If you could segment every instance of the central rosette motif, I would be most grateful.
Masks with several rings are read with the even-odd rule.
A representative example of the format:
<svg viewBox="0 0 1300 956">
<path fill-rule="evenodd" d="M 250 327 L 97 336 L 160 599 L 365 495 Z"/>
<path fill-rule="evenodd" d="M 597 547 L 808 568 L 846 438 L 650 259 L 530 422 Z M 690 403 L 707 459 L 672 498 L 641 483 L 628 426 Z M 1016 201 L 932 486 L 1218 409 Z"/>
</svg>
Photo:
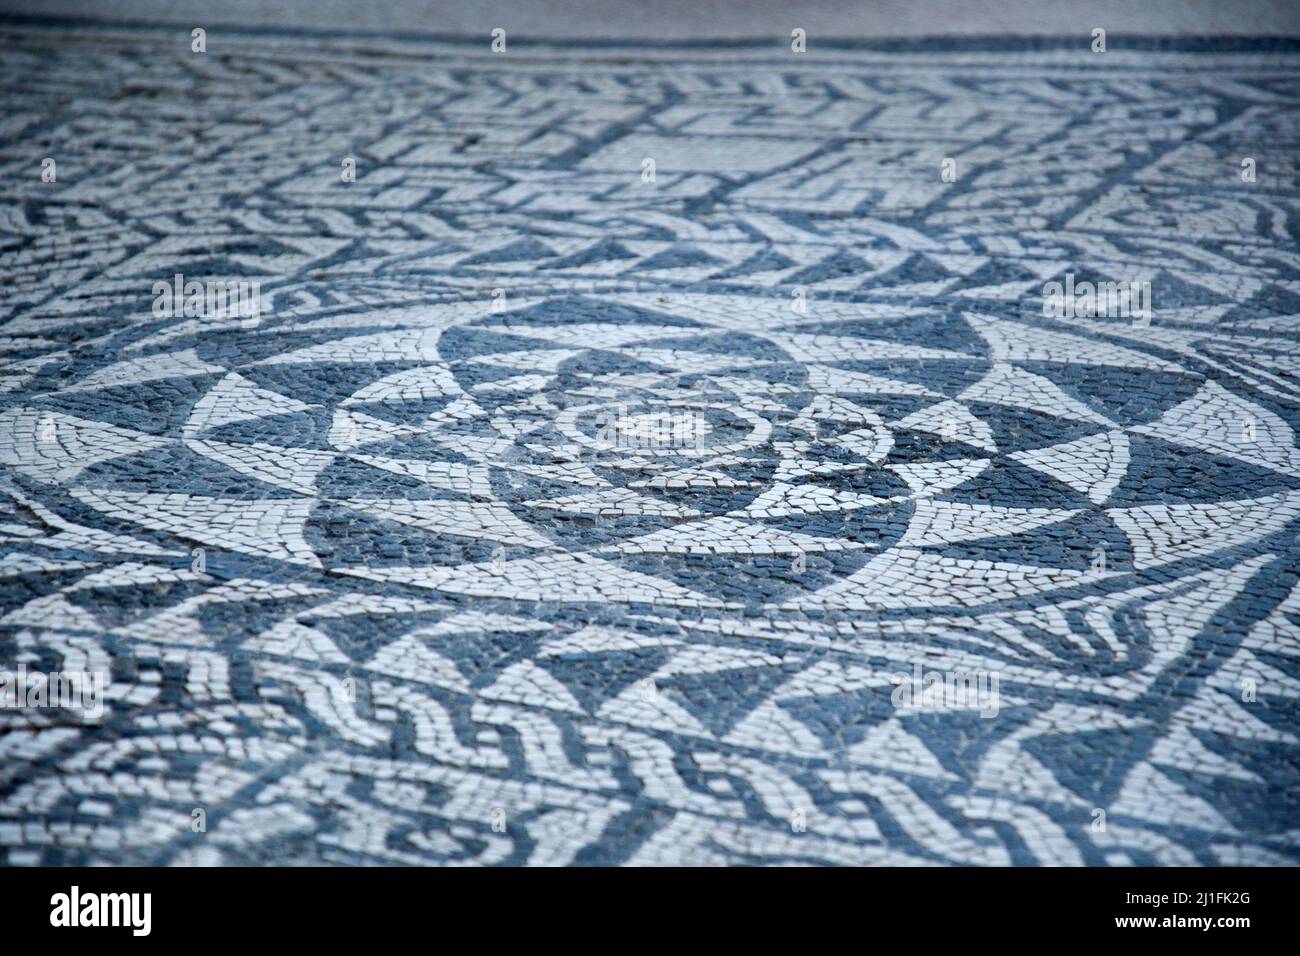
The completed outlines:
<svg viewBox="0 0 1300 956">
<path fill-rule="evenodd" d="M 572 406 L 562 410 L 556 419 L 556 427 L 571 441 L 595 452 L 623 456 L 637 456 L 636 467 L 650 469 L 676 458 L 692 458 L 736 452 L 762 445 L 770 435 L 772 425 L 761 417 L 733 404 L 714 402 L 630 397 L 620 402 Z M 606 465 L 618 467 L 616 460 Z M 655 461 L 640 461 L 643 456 Z"/>
<path fill-rule="evenodd" d="M 554 375 L 537 395 L 520 404 L 511 390 L 515 384 L 539 385 L 535 379 L 513 383 L 508 379 L 468 384 L 478 403 L 492 406 L 493 422 L 517 432 L 510 460 L 532 462 L 500 474 L 503 496 L 517 501 L 516 492 L 544 512 L 583 503 L 601 517 L 681 519 L 726 512 L 753 498 L 770 479 L 774 466 L 771 441 L 785 409 L 759 401 L 759 409 L 747 407 L 746 394 L 768 384 L 748 377 L 747 363 L 719 352 L 685 350 L 685 346 L 718 347 L 712 335 L 692 336 L 689 328 L 673 331 L 673 343 L 682 351 L 640 347 L 547 350 L 556 364 Z M 563 485 L 602 489 L 571 503 Z M 556 480 L 549 499 L 536 494 L 549 466 Z M 475 363 L 477 375 L 496 361 L 525 361 L 521 355 L 502 355 Z"/>
<path fill-rule="evenodd" d="M 1107 572 L 1066 562 L 1042 569 L 1032 562 L 1059 551 L 1057 523 L 1122 555 L 1123 543 L 1093 508 L 1114 492 L 1128 462 L 1129 438 L 1105 415 L 1046 376 L 1045 356 L 1092 358 L 1075 339 L 1026 331 L 981 315 L 862 318 L 866 305 L 823 303 L 816 318 L 797 318 L 779 301 L 685 294 L 539 300 L 498 315 L 468 314 L 459 303 L 422 318 L 422 328 L 386 337 L 393 369 L 351 393 L 336 412 L 328 440 L 349 459 L 347 499 L 317 512 L 323 541 L 344 568 L 364 564 L 368 576 L 470 595 L 565 601 L 592 600 L 695 607 L 742 604 L 754 608 L 898 608 L 914 598 L 944 606 L 985 588 L 1002 597 L 1087 583 Z M 375 526 L 378 557 L 349 543 L 334 545 L 329 531 L 339 509 L 358 510 L 429 533 L 392 537 L 390 524 Z M 1087 396 L 1090 378 L 1065 360 L 1056 374 L 1077 394 Z M 1038 474 L 1054 479 L 1048 507 L 1024 507 L 1025 488 L 1043 489 Z M 1156 360 L 1114 347 L 1103 358 L 1144 370 Z M 972 584 L 953 591 L 953 574 Z"/>
<path fill-rule="evenodd" d="M 491 491 L 511 512 L 570 553 L 588 554 L 707 593 L 734 588 L 736 560 L 774 562 L 783 573 L 796 566 L 805 585 L 857 569 L 884 536 L 896 538 L 907 521 L 896 505 L 906 501 L 907 482 L 881 466 L 894 441 L 882 418 L 867 406 L 837 395 L 833 376 L 824 368 L 813 369 L 775 340 L 636 310 L 636 321 L 540 321 L 527 310 L 445 331 L 439 347 L 462 394 L 430 417 L 438 444 L 491 467 Z M 756 596 L 774 598 L 791 582 L 771 577 Z"/>
</svg>

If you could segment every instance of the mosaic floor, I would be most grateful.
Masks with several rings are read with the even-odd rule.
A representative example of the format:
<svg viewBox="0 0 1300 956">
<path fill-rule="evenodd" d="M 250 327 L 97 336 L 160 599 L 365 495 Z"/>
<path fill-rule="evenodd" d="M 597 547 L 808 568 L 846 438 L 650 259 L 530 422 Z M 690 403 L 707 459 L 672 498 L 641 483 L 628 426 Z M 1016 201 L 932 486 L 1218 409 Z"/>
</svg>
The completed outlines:
<svg viewBox="0 0 1300 956">
<path fill-rule="evenodd" d="M 102 708 L 0 708 L 0 860 L 9 863 L 1294 865 L 1300 841 L 1300 449 L 1300 52 L 1202 44 L 1193 52 L 1147 44 L 871 49 L 818 47 L 558 45 L 356 40 L 210 34 L 198 53 L 186 31 L 1 29 L 0 667 L 104 677 Z M 1044 315 L 1047 284 L 1149 281 L 1150 318 Z M 260 282 L 257 314 L 159 308 L 174 279 Z M 976 674 L 981 699 L 899 694 Z"/>
</svg>

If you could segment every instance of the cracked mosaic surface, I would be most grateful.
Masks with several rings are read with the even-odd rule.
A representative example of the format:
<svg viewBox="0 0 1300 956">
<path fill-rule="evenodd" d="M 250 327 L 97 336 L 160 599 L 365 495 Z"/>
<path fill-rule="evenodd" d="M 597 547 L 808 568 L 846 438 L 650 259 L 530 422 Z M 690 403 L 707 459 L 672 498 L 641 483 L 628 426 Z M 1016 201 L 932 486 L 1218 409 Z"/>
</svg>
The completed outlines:
<svg viewBox="0 0 1300 956">
<path fill-rule="evenodd" d="M 504 863 L 1279 864 L 1296 862 L 1300 826 L 1298 457 L 1300 54 L 1262 51 L 829 51 L 804 57 L 748 48 L 514 47 L 494 57 L 485 43 L 357 42 L 211 33 L 204 56 L 173 32 L 7 30 L 3 39 L 0 395 L 0 665 L 110 674 L 105 713 L 0 709 L 0 859 L 8 863 Z M 1042 317 L 1042 284 L 1066 275 L 1151 281 L 1153 323 Z M 151 287 L 176 275 L 261 280 L 262 320 L 153 316 Z M 1000 675 L 999 713 L 895 709 L 891 676 L 917 668 Z M 664 420 L 690 441 L 647 441 Z M 42 156 L 58 157 L 58 182 L 39 181 Z M 1240 157 L 1258 160 L 1258 182 L 1239 181 Z M 958 182 L 940 180 L 942 158 L 957 158 Z M 340 180 L 343 156 L 357 158 L 356 182 Z"/>
</svg>

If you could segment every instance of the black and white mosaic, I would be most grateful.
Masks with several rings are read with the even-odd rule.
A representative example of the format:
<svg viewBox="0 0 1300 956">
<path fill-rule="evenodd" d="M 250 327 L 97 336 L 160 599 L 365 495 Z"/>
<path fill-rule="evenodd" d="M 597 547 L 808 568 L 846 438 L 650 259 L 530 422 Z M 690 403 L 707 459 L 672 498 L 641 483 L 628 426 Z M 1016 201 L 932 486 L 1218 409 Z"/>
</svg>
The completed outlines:
<svg viewBox="0 0 1300 956">
<path fill-rule="evenodd" d="M 3 30 L 0 400 L 0 667 L 34 685 L 53 673 L 103 677 L 99 707 L 9 706 L 0 709 L 0 861 L 14 863 L 1271 865 L 1300 860 L 1300 546 L 1300 188 L 1300 52 L 1038 44 L 1008 50 L 601 46 L 345 40 L 208 33 L 202 53 L 184 32 Z M 1049 315 L 1048 290 L 1117 281 L 1145 290 L 1144 313 Z M 256 288 L 255 310 L 211 309 L 213 283 Z"/>
</svg>

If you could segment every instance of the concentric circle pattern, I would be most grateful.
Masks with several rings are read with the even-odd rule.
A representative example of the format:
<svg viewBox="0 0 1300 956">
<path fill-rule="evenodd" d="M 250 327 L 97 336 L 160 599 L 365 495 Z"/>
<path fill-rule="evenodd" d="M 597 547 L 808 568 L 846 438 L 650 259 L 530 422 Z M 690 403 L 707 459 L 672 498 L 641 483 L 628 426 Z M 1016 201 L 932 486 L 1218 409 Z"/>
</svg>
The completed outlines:
<svg viewBox="0 0 1300 956">
<path fill-rule="evenodd" d="M 54 37 L 12 30 L 4 57 L 5 155 L 24 169 L 0 226 L 6 254 L 0 382 L 0 667 L 106 675 L 102 713 L 0 709 L 0 860 L 23 863 L 502 863 L 1279 864 L 1297 861 L 1300 509 L 1296 59 L 1292 54 L 1114 51 L 1103 64 L 1070 51 L 876 53 L 847 49 L 796 64 L 765 50 L 540 48 L 525 63 L 468 44 L 396 43 L 388 55 L 340 41 L 246 37 L 221 68 L 151 31 Z M 258 319 L 155 314 L 152 284 L 175 276 L 256 278 L 263 300 Z M 1071 277 L 1150 282 L 1153 319 L 1044 317 L 1044 285 Z M 220 93 L 220 115 L 191 116 L 178 134 L 142 90 Z M 931 676 L 976 680 L 979 700 L 905 699 L 898 692 Z M 28 176 L 29 156 L 59 155 L 58 182 Z M 63 97 L 58 123 L 36 124 L 38 99 Z M 1238 178 L 1238 154 L 1258 157 L 1258 182 Z M 946 183 L 938 164 L 952 155 L 962 173 Z"/>
</svg>

